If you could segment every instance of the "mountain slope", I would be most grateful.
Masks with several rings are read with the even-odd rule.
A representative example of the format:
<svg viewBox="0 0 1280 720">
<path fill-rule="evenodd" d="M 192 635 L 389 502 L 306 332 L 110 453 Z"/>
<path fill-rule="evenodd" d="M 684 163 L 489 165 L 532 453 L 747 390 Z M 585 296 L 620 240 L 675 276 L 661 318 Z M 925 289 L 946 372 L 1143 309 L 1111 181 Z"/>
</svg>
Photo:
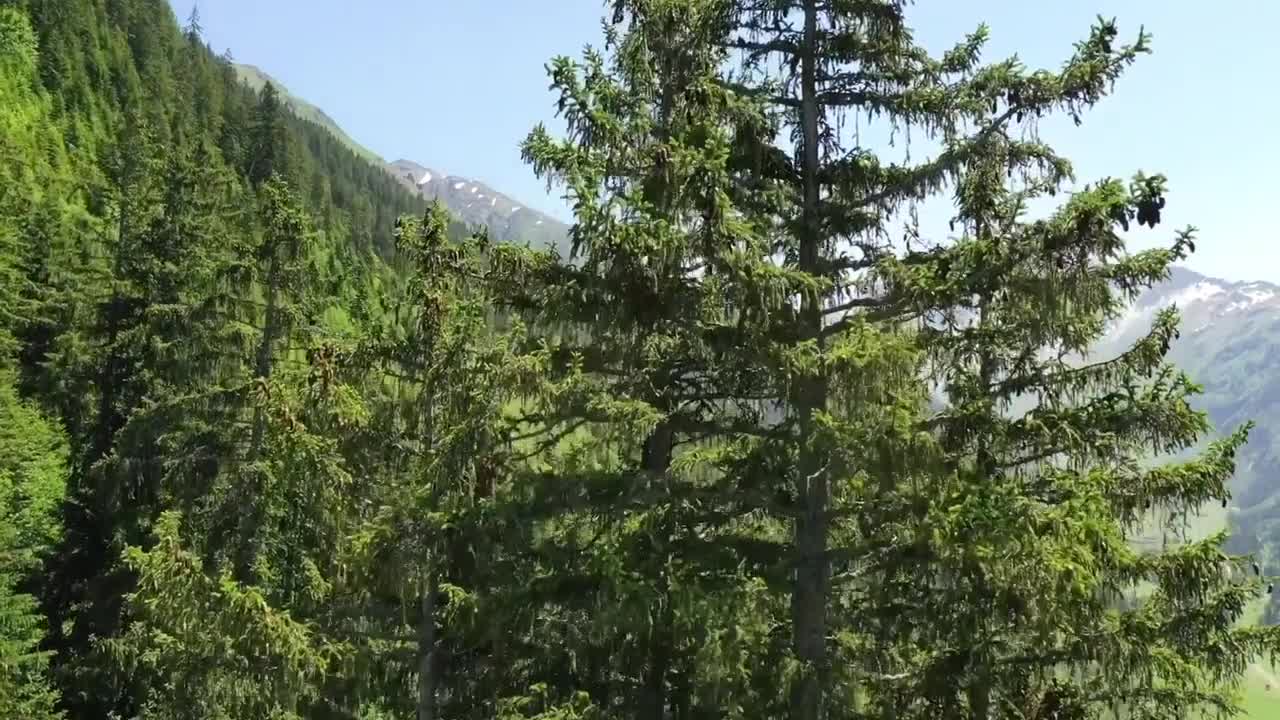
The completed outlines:
<svg viewBox="0 0 1280 720">
<path fill-rule="evenodd" d="M 269 82 L 276 87 L 287 105 L 297 117 L 314 123 L 328 130 L 334 137 L 361 157 L 375 164 L 380 164 L 385 161 L 376 153 L 355 141 L 326 113 L 320 108 L 293 94 L 281 83 L 256 66 L 236 63 L 234 67 L 239 78 L 256 92 Z"/>
<path fill-rule="evenodd" d="M 362 158 L 382 167 L 415 195 L 428 199 L 439 199 L 459 221 L 471 227 L 485 226 L 495 241 L 525 244 L 535 247 L 556 247 L 563 254 L 568 255 L 568 226 L 480 182 L 430 169 L 418 163 L 403 159 L 389 163 L 351 137 L 322 109 L 289 91 L 287 87 L 258 67 L 245 64 L 235 64 L 235 70 L 240 79 L 256 91 L 269 82 L 275 87 L 295 116 L 320 126 Z"/>
<path fill-rule="evenodd" d="M 445 174 L 408 160 L 401 159 L 389 164 L 388 169 L 402 184 L 428 199 L 438 199 L 460 220 L 470 226 L 485 226 L 496 241 L 526 244 L 536 247 L 557 247 L 564 256 L 568 254 L 568 227 L 550 216 L 529 208 L 485 184 L 467 178 Z"/>
<path fill-rule="evenodd" d="M 1168 281 L 1144 293 L 1124 316 L 1115 321 L 1098 354 L 1111 357 L 1148 330 L 1156 311 L 1175 305 L 1182 316 L 1182 335 L 1170 348 L 1170 359 L 1205 389 L 1197 404 L 1208 413 L 1216 433 L 1224 434 L 1251 420 L 1256 423 L 1250 441 L 1238 457 L 1229 522 L 1233 550 L 1259 553 L 1270 573 L 1280 569 L 1280 447 L 1280 287 L 1266 282 L 1229 282 L 1178 267 Z"/>
</svg>

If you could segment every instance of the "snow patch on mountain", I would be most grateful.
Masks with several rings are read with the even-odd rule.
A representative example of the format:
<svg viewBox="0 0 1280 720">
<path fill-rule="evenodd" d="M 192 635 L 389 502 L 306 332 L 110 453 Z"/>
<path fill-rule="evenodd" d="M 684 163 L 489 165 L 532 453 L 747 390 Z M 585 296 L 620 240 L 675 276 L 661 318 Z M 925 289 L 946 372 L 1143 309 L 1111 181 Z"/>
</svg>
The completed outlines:
<svg viewBox="0 0 1280 720">
<path fill-rule="evenodd" d="M 1226 309 L 1226 312 L 1232 312 L 1245 309 L 1268 301 L 1276 297 L 1275 291 L 1253 290 L 1247 290 L 1242 292 L 1246 299 L 1233 301 Z"/>
<path fill-rule="evenodd" d="M 1168 303 L 1184 310 L 1194 303 L 1205 301 L 1225 291 L 1223 287 L 1210 280 L 1204 280 L 1178 293 L 1173 297 L 1169 299 Z"/>
<path fill-rule="evenodd" d="M 470 178 L 439 172 L 408 160 L 401 159 L 387 164 L 387 169 L 405 186 L 423 198 L 440 201 L 451 211 L 457 220 L 471 227 L 486 227 L 499 241 L 530 242 L 538 246 L 555 246 L 563 251 L 567 250 L 569 227 L 555 218 L 525 207 L 482 182 Z"/>
<path fill-rule="evenodd" d="M 1229 316 L 1243 313 L 1266 312 L 1280 312 L 1280 287 L 1263 282 L 1234 283 L 1221 279 L 1204 276 L 1184 268 L 1175 268 L 1166 282 L 1147 291 L 1111 324 L 1105 342 L 1109 345 L 1128 345 L 1149 330 L 1156 313 L 1173 305 L 1178 309 L 1183 324 L 1192 334 L 1204 332 L 1218 324 L 1230 321 Z"/>
<path fill-rule="evenodd" d="M 1252 289 L 1243 291 L 1245 295 L 1250 298 L 1250 304 L 1254 304 L 1266 301 L 1276 297 L 1276 292 L 1272 290 Z M 1257 285 L 1255 282 L 1253 285 Z"/>
</svg>

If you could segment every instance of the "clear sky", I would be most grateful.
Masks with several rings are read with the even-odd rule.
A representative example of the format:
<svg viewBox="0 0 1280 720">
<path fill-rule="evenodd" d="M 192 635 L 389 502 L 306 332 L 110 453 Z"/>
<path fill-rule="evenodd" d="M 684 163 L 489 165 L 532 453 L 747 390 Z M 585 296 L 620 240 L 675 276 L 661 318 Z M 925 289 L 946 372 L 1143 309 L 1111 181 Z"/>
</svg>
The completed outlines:
<svg viewBox="0 0 1280 720">
<path fill-rule="evenodd" d="M 910 16 L 921 41 L 939 51 L 983 21 L 993 30 L 988 60 L 1016 53 L 1028 66 L 1057 68 L 1097 14 L 1119 18 L 1122 36 L 1131 37 L 1142 23 L 1154 34 L 1154 53 L 1141 59 L 1079 129 L 1069 122 L 1045 124 L 1041 134 L 1074 161 L 1081 182 L 1104 176 L 1128 177 L 1137 169 L 1168 174 L 1172 189 L 1164 225 L 1133 238 L 1135 248 L 1166 241 L 1175 226 L 1193 224 L 1202 229 L 1198 252 L 1188 264 L 1198 271 L 1235 280 L 1280 280 L 1280 250 L 1269 212 L 1280 208 L 1273 168 L 1280 168 L 1280 138 L 1274 128 L 1280 101 L 1276 78 L 1280 65 L 1280 45 L 1273 38 L 1280 21 L 1280 1 L 1234 0 L 1218 5 L 1194 0 L 917 0 Z M 389 160 L 406 157 L 443 172 L 474 178 L 566 220 L 569 211 L 519 159 L 518 144 L 539 120 L 558 130 L 543 64 L 558 53 L 577 56 L 585 43 L 598 44 L 604 0 L 199 0 L 206 37 L 217 52 L 229 48 L 237 60 L 259 66 L 336 119 L 348 133 Z M 180 19 L 187 16 L 193 0 L 171 0 Z"/>
</svg>

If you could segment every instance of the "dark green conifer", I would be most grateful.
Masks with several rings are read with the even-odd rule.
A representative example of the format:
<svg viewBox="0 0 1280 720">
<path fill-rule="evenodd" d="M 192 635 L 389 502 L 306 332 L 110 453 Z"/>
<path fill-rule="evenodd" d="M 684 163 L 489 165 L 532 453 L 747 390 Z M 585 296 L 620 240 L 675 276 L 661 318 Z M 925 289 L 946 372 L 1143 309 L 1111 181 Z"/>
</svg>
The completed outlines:
<svg viewBox="0 0 1280 720">
<path fill-rule="evenodd" d="M 269 82 L 262 87 L 248 130 L 246 153 L 246 173 L 252 184 L 256 186 L 263 184 L 274 176 L 287 177 L 289 170 L 287 165 L 288 153 L 284 116 L 285 110 L 282 105 L 279 94 L 274 85 Z"/>
</svg>

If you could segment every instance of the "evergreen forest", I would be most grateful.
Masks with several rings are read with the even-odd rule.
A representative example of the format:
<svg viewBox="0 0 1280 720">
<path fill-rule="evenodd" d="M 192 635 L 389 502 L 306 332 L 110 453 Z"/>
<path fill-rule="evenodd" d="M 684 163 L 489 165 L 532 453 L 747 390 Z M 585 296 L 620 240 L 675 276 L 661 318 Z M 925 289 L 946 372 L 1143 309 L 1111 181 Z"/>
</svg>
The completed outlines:
<svg viewBox="0 0 1280 720">
<path fill-rule="evenodd" d="M 1135 168 L 1127 178 L 1084 178 L 1035 131 L 1037 120 L 1058 115 L 1082 124 L 1154 46 L 1143 29 L 1101 17 L 1052 69 L 983 55 L 990 31 L 980 24 L 940 55 L 916 42 L 908 0 L 608 0 L 603 43 L 546 65 L 559 126 L 533 128 L 512 156 L 572 202 L 571 250 L 493 240 L 420 197 L 326 128 L 291 113 L 271 82 L 252 89 L 204 40 L 198 14 L 179 21 L 166 0 L 0 0 L 0 718 L 18 720 L 1102 720 L 1196 720 L 1236 715 L 1248 668 L 1280 651 L 1280 628 L 1247 622 L 1247 607 L 1274 590 L 1251 556 L 1231 553 L 1225 533 L 1163 545 L 1131 542 L 1158 507 L 1174 532 L 1199 507 L 1230 502 L 1230 481 L 1253 424 L 1213 428 L 1194 402 L 1202 387 L 1165 357 L 1181 326 L 1172 308 L 1117 357 L 1093 360 L 1087 352 L 1124 307 L 1195 251 L 1196 231 L 1160 222 L 1176 179 Z M 919 203 L 942 198 L 953 210 L 948 234 L 934 237 L 911 220 Z M 861 143 L 871 126 L 897 139 L 889 152 Z M 1132 251 L 1125 238 L 1140 233 L 1157 249 Z M 934 151 L 901 152 L 911 135 Z"/>
</svg>

